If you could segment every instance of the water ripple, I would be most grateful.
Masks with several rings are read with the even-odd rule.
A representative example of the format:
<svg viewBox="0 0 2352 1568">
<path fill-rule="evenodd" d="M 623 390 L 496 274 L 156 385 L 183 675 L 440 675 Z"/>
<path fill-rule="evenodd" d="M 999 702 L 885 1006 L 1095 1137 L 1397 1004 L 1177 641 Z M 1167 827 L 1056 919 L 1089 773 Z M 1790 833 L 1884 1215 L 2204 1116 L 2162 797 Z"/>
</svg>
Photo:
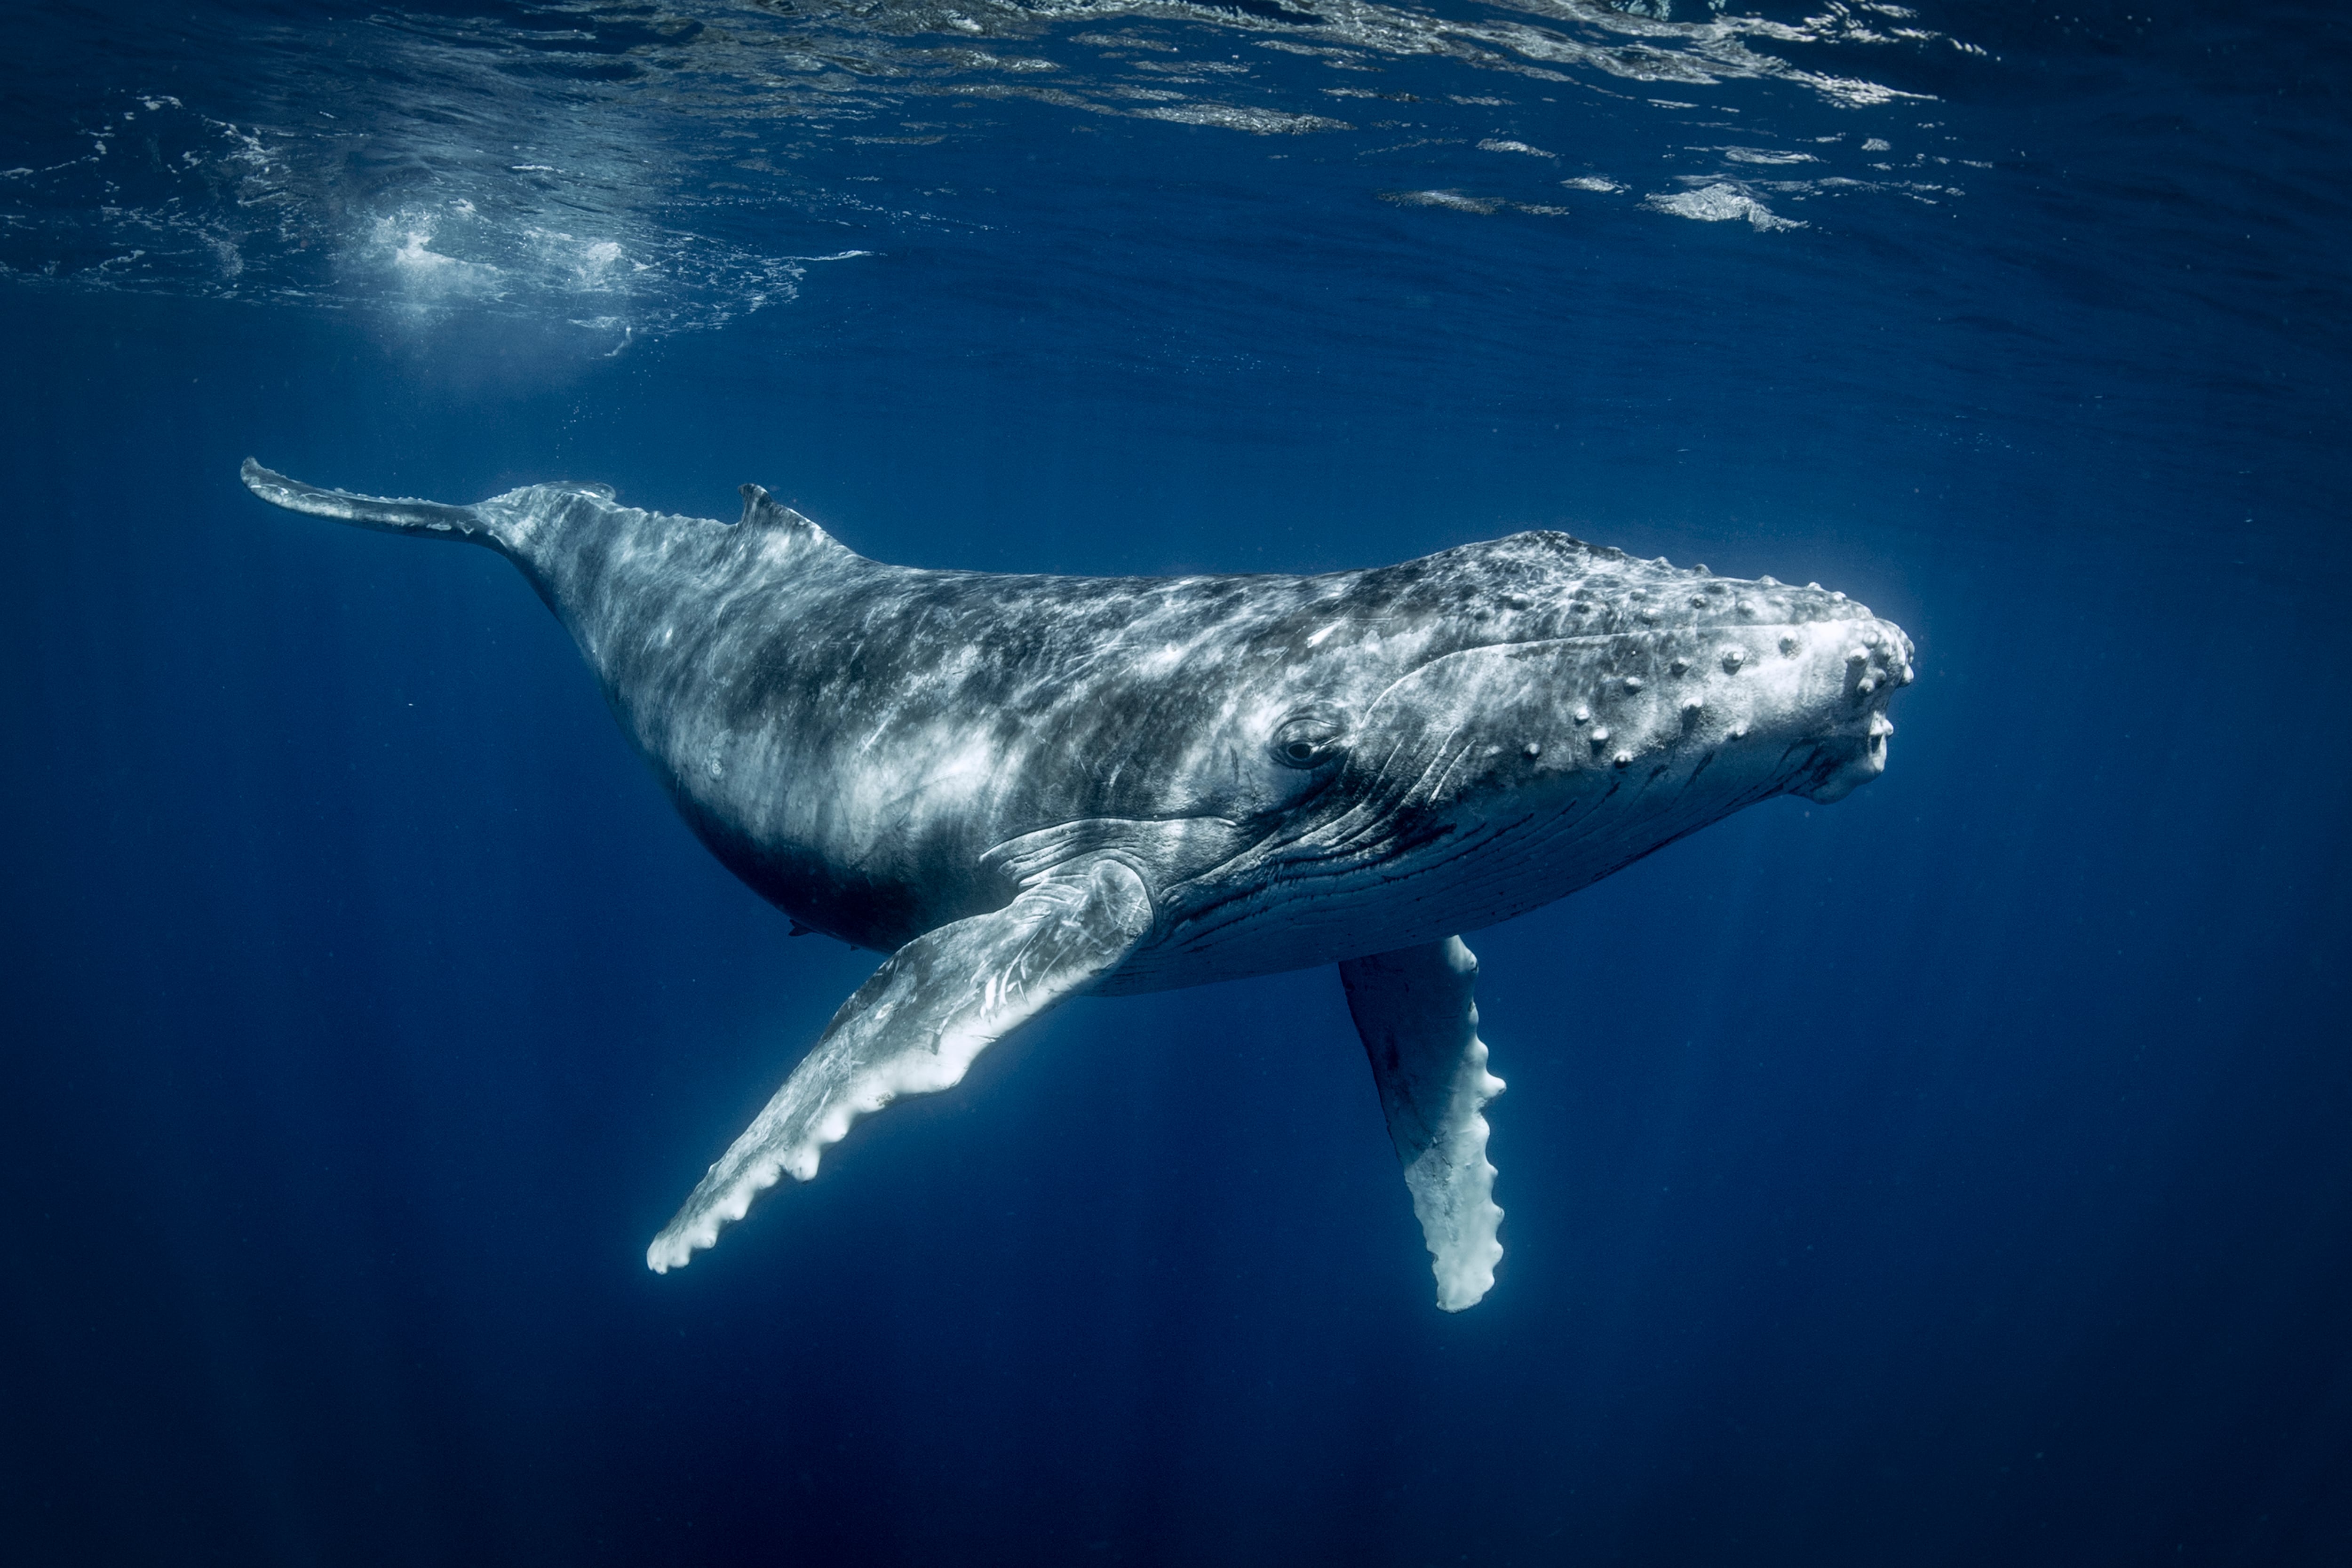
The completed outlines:
<svg viewBox="0 0 2352 1568">
<path fill-rule="evenodd" d="M 1460 145 L 1495 153 L 1492 189 L 1398 192 L 1374 178 L 1361 195 L 1474 214 L 1561 214 L 1561 192 L 1612 195 L 1665 218 L 1744 217 L 1759 232 L 1797 226 L 1764 202 L 1915 187 L 1855 168 L 1762 185 L 1760 172 L 1862 155 L 1863 138 L 1838 133 L 1783 146 L 1749 113 L 1737 139 L 1684 147 L 1694 116 L 1740 112 L 1697 100 L 1729 84 L 1759 84 L 1803 103 L 1865 112 L 1917 98 L 1862 68 L 1890 54 L 1970 47 L 1926 29 L 1901 5 L 1832 4 L 1797 22 L 1647 1 L 1507 0 L 1433 9 L 1349 0 L 693 0 L 675 5 L 457 3 L 378 9 L 223 8 L 124 43 L 91 36 L 87 19 L 46 11 L 16 46 L 57 65 L 44 91 L 15 100 L 1 123 L 0 267 L 22 280 L 317 303 L 425 316 L 462 310 L 517 312 L 616 338 L 710 327 L 793 297 L 809 268 L 909 232 L 992 221 L 970 203 L 953 213 L 907 198 L 924 183 L 919 164 L 887 196 L 857 172 L 877 151 L 986 142 L 988 108 L 1225 130 L 1257 138 L 1339 138 L 1360 163 L 1412 145 Z M 1702 154 L 1708 167 L 1667 176 L 1678 189 L 1630 192 L 1622 169 L 1571 173 L 1500 121 L 1532 92 L 1645 126 L 1659 149 Z"/>
</svg>

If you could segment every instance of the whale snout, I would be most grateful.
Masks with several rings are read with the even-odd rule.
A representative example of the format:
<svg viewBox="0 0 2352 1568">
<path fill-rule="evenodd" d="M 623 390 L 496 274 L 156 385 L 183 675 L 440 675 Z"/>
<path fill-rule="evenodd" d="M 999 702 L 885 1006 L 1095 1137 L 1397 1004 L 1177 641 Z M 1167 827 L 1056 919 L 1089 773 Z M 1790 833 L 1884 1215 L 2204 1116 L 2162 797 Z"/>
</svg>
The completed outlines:
<svg viewBox="0 0 2352 1568">
<path fill-rule="evenodd" d="M 1885 769 L 1888 740 L 1895 729 L 1885 711 L 1894 691 L 1914 680 L 1913 644 L 1898 626 L 1874 617 L 1837 626 L 1843 635 L 1842 664 L 1837 681 L 1839 694 L 1825 718 L 1829 721 L 1791 793 L 1822 804 L 1835 803 L 1880 774 Z"/>
</svg>

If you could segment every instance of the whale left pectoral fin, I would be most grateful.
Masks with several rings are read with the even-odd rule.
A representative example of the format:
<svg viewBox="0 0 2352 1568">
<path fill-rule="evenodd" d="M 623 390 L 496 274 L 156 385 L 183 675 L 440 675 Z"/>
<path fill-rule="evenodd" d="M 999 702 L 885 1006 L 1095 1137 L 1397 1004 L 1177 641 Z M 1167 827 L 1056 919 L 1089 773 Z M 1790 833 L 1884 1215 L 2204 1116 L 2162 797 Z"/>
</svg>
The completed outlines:
<svg viewBox="0 0 2352 1568">
<path fill-rule="evenodd" d="M 1478 1037 L 1475 992 L 1477 961 L 1457 936 L 1444 941 L 1342 963 L 1339 967 L 1350 1010 L 1373 1068 L 1381 1100 L 1433 1261 L 1440 1309 L 1456 1312 L 1475 1304 L 1491 1288 L 1503 1250 L 1496 1237 L 1503 1212 L 1491 1199 L 1496 1169 L 1486 1157 L 1489 1131 L 1481 1109 L 1506 1086 L 1486 1069 L 1487 1047 Z"/>
<path fill-rule="evenodd" d="M 957 1084 L 982 1049 L 1116 967 L 1152 925 L 1150 898 L 1139 875 L 1118 859 L 1101 858 L 1069 865 L 1035 879 L 1004 909 L 940 927 L 898 950 L 838 1011 L 819 1041 L 749 1127 L 716 1163 L 648 1248 L 647 1264 L 657 1273 L 685 1264 L 787 1172 L 803 1182 L 813 1178 L 824 1149 L 844 1138 L 853 1121 L 900 1096 L 940 1091 Z"/>
</svg>

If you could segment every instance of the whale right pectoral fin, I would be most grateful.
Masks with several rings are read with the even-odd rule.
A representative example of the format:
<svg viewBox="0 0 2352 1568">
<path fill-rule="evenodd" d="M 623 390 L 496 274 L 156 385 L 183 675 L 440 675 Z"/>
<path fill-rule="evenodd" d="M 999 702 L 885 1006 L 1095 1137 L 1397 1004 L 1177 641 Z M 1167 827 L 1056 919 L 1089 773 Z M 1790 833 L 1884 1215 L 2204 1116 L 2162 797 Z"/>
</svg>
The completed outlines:
<svg viewBox="0 0 2352 1568">
<path fill-rule="evenodd" d="M 1488 1130 L 1482 1108 L 1506 1086 L 1486 1069 L 1487 1047 L 1478 1037 L 1475 992 L 1477 961 L 1457 936 L 1444 941 L 1342 963 L 1339 967 L 1350 1010 L 1370 1060 L 1386 1119 L 1433 1261 L 1440 1309 L 1456 1312 L 1475 1304 L 1490 1289 L 1503 1250 L 1496 1237 L 1503 1212 L 1491 1200 L 1496 1170 L 1486 1158 Z"/>
<path fill-rule="evenodd" d="M 982 1049 L 1118 966 L 1152 925 L 1150 896 L 1138 873 L 1119 860 L 1103 858 L 1074 863 L 1037 878 L 1004 909 L 940 927 L 899 949 L 836 1013 L 826 1031 L 755 1120 L 716 1163 L 648 1248 L 647 1264 L 657 1273 L 685 1264 L 786 1172 L 803 1182 L 814 1177 L 823 1151 L 844 1137 L 854 1121 L 902 1095 L 942 1091 L 959 1082 Z"/>
</svg>

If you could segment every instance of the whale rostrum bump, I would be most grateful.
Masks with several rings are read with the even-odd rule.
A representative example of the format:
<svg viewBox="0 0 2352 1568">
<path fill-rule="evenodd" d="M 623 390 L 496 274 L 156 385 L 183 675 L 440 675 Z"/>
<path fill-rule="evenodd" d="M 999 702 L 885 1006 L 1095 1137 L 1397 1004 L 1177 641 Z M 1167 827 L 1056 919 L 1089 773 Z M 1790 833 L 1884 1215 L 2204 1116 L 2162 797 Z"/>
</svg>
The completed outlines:
<svg viewBox="0 0 2352 1568">
<path fill-rule="evenodd" d="M 1072 994 L 1128 994 L 1337 963 L 1449 1311 L 1480 1300 L 1501 1257 L 1483 1108 L 1502 1088 L 1476 1031 L 1475 961 L 1458 935 L 1551 902 L 1742 806 L 1785 793 L 1834 802 L 1884 769 L 1891 694 L 1914 678 L 1909 638 L 1840 593 L 1712 576 L 1542 531 L 1459 547 L 1395 565 L 1327 574 L 1096 578 L 907 568 L 866 560 L 751 484 L 738 524 L 625 508 L 603 485 L 537 484 L 466 507 L 315 489 L 246 462 L 246 485 L 278 506 L 387 531 L 470 541 L 508 556 L 574 637 L 621 724 L 703 844 L 795 924 L 887 955 L 649 1247 L 650 1268 L 682 1266 L 786 1173 L 804 1181 L 860 1115 L 958 1082 L 980 1050 Z"/>
</svg>

